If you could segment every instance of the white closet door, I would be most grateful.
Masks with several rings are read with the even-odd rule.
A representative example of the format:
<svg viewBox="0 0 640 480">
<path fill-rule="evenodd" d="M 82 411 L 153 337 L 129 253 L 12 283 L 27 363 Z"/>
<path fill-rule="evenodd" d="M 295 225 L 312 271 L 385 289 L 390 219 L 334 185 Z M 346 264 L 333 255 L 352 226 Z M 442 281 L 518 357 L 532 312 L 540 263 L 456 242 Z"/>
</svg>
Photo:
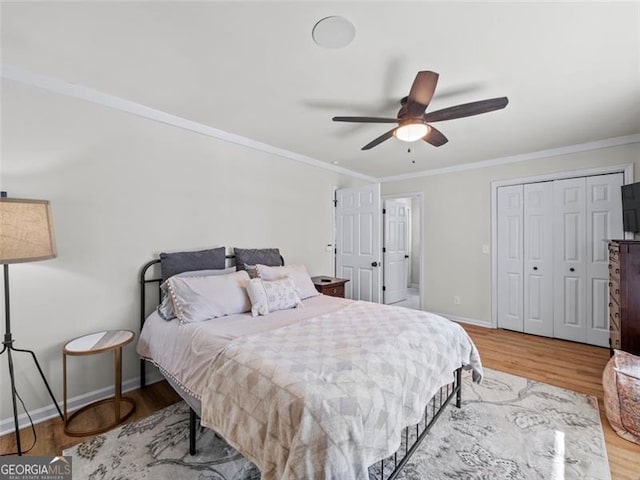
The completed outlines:
<svg viewBox="0 0 640 480">
<path fill-rule="evenodd" d="M 586 229 L 587 233 L 586 254 L 586 293 L 587 315 L 586 342 L 593 345 L 609 346 L 609 314 L 608 310 L 609 294 L 608 290 L 609 274 L 608 269 L 609 259 L 607 246 L 609 240 L 623 238 L 621 199 L 621 187 L 623 183 L 623 173 L 587 177 L 586 182 Z"/>
<path fill-rule="evenodd" d="M 555 235 L 554 255 L 555 259 L 554 292 L 554 337 L 562 339 L 585 342 L 587 338 L 586 331 L 586 229 L 585 194 L 586 178 L 581 178 L 554 181 L 554 229 Z"/>
<path fill-rule="evenodd" d="M 553 280 L 553 182 L 542 182 L 524 185 L 524 270 L 524 332 L 544 336 L 552 337 L 554 332 L 553 315 L 553 301 L 554 297 Z"/>
<path fill-rule="evenodd" d="M 497 188 L 498 215 L 497 250 L 498 254 L 497 263 L 498 277 L 497 281 L 498 295 L 498 327 L 518 331 L 523 331 L 523 197 L 523 185 L 515 185 Z"/>
</svg>

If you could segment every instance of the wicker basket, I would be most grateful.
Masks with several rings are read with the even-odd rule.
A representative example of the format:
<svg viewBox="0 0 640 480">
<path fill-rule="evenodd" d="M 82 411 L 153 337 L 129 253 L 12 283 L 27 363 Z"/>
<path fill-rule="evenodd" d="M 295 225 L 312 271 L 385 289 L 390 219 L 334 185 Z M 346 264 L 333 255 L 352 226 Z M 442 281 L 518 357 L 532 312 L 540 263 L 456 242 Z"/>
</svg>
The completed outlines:
<svg viewBox="0 0 640 480">
<path fill-rule="evenodd" d="M 640 445 L 640 357 L 624 352 L 615 350 L 614 354 L 608 362 L 603 373 L 604 400 L 605 412 L 609 422 L 616 433 L 623 438 Z"/>
</svg>

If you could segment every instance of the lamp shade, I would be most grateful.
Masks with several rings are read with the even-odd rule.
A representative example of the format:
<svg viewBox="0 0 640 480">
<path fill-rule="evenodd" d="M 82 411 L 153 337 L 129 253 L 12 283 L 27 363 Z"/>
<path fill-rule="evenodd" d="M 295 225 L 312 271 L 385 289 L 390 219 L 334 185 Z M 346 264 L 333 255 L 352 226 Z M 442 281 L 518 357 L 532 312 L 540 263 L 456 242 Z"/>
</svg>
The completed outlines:
<svg viewBox="0 0 640 480">
<path fill-rule="evenodd" d="M 50 205 L 48 201 L 10 198 L 0 198 L 0 264 L 6 264 L 44 260 L 56 257 L 56 251 Z"/>
</svg>

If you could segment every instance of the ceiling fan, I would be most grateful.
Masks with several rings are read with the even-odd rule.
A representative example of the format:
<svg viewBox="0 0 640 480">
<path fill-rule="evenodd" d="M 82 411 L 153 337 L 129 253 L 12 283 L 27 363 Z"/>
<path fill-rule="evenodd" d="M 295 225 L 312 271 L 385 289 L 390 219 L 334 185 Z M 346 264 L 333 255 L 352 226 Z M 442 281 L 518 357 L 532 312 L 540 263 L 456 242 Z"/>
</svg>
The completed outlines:
<svg viewBox="0 0 640 480">
<path fill-rule="evenodd" d="M 431 123 L 476 115 L 504 108 L 508 103 L 508 97 L 502 97 L 484 100 L 458 105 L 427 113 L 426 110 L 434 94 L 439 75 L 431 71 L 420 71 L 416 76 L 408 96 L 401 99 L 401 107 L 397 114 L 397 118 L 365 117 L 353 116 L 335 116 L 332 121 L 360 123 L 397 123 L 397 126 L 365 145 L 361 150 L 368 150 L 378 145 L 393 136 L 403 141 L 410 142 L 422 139 L 426 142 L 437 147 L 444 145 L 448 140 L 441 132 L 431 125 Z"/>
</svg>

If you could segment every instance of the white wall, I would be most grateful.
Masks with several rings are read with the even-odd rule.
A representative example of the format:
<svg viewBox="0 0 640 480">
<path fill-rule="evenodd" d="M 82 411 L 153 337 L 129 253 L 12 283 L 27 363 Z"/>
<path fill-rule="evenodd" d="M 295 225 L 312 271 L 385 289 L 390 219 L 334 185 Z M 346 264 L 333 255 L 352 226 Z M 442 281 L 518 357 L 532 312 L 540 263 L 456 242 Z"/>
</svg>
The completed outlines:
<svg viewBox="0 0 640 480">
<path fill-rule="evenodd" d="M 332 186 L 359 186 L 362 182 L 349 177 L 56 94 L 3 80 L 0 187 L 12 197 L 39 198 L 51 200 L 59 257 L 50 261 L 10 265 L 12 324 L 16 347 L 34 349 L 58 399 L 62 400 L 62 347 L 71 338 L 95 331 L 123 328 L 139 331 L 137 275 L 142 264 L 164 250 L 191 249 L 218 245 L 249 247 L 279 247 L 287 263 L 305 263 L 311 274 L 332 274 L 331 255 L 325 251 L 325 245 L 332 242 Z M 87 357 L 72 357 L 69 361 L 70 397 L 112 385 L 113 379 L 111 354 Z M 51 403 L 29 357 L 16 357 L 17 386 L 30 412 Z M 0 357 L 1 420 L 12 417 L 5 356 Z M 134 379 L 138 374 L 138 359 L 133 345 L 124 350 L 123 379 Z"/>
<path fill-rule="evenodd" d="M 423 309 L 487 323 L 491 323 L 491 264 L 490 255 L 482 253 L 482 245 L 491 246 L 491 229 L 490 198 L 492 181 L 565 171 L 577 170 L 609 165 L 634 164 L 635 181 L 640 180 L 640 144 L 631 144 L 571 154 L 455 173 L 422 177 L 409 180 L 383 183 L 381 187 L 382 195 L 400 195 L 407 192 L 423 192 L 424 198 L 424 260 L 425 284 L 420 286 L 425 295 Z M 453 300 L 454 295 L 461 296 L 461 305 L 454 305 Z"/>
</svg>

